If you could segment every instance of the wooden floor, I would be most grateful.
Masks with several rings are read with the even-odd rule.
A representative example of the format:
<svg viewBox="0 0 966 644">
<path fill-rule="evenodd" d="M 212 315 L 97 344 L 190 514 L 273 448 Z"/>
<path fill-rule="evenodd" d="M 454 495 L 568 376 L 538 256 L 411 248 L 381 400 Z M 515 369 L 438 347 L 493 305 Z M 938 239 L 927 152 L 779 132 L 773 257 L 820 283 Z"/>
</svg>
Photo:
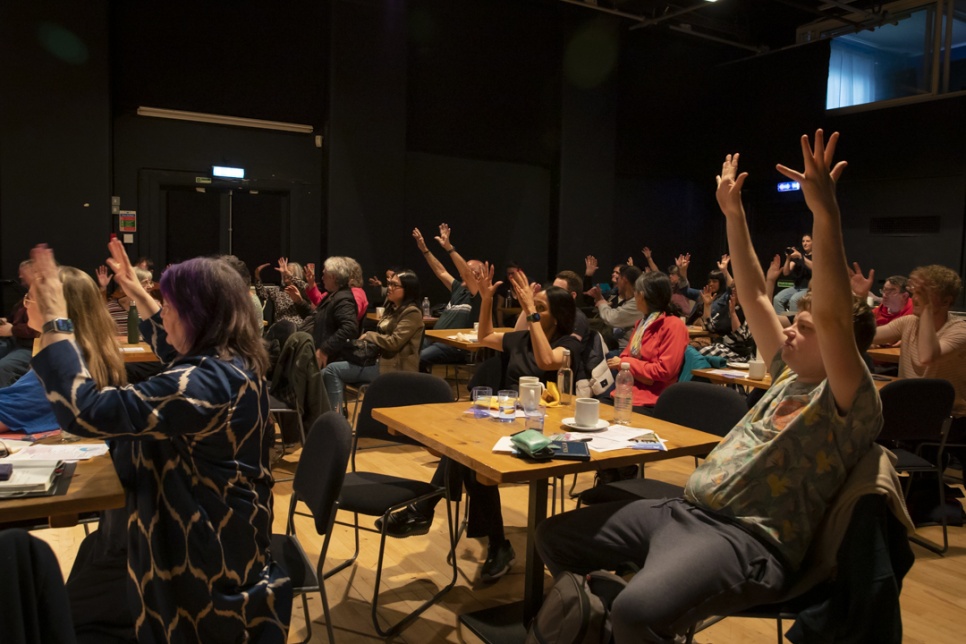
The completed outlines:
<svg viewBox="0 0 966 644">
<path fill-rule="evenodd" d="M 453 590 L 394 640 L 416 644 L 443 642 L 476 642 L 474 635 L 460 630 L 456 614 L 514 601 L 523 597 L 523 581 L 527 486 L 513 485 L 500 488 L 507 534 L 519 556 L 511 572 L 492 586 L 479 582 L 478 569 L 485 555 L 485 544 L 465 537 L 458 546 L 459 580 Z M 961 642 L 966 628 L 966 528 L 951 527 L 950 532 L 951 548 L 944 558 L 914 545 L 917 561 L 905 580 L 902 597 L 905 642 L 931 644 Z M 383 613 L 393 620 L 445 583 L 444 573 L 423 571 L 444 571 L 447 546 L 444 506 L 440 505 L 429 535 L 388 542 L 381 598 Z M 362 552 L 356 565 L 330 579 L 327 584 L 338 642 L 370 642 L 379 640 L 371 624 L 369 602 L 372 595 L 378 536 L 363 532 Z M 381 446 L 359 452 L 359 469 L 390 472 L 429 481 L 438 460 L 417 447 Z M 744 619 L 728 619 L 698 634 L 697 643 L 776 642 L 775 621 Z M 35 531 L 55 548 L 66 577 L 84 534 L 82 527 Z M 689 457 L 647 467 L 649 473 L 682 484 L 694 466 Z M 309 613 L 313 623 L 311 643 L 327 641 L 320 598 L 317 593 L 309 597 Z M 322 544 L 308 519 L 298 519 L 297 528 L 303 544 L 311 556 L 317 557 Z M 291 490 L 288 483 L 278 483 L 275 489 L 276 531 L 281 532 Z M 330 550 L 330 562 L 351 552 L 351 529 L 336 526 L 336 540 Z M 305 619 L 300 602 L 296 600 L 289 642 L 301 641 L 305 636 Z M 280 477 L 286 476 L 285 470 L 294 471 L 298 453 L 285 458 L 275 473 Z M 941 536 L 939 527 L 923 529 L 922 534 L 935 540 Z M 593 483 L 590 474 L 578 479 L 578 491 Z M 575 506 L 568 499 L 568 510 Z"/>
</svg>

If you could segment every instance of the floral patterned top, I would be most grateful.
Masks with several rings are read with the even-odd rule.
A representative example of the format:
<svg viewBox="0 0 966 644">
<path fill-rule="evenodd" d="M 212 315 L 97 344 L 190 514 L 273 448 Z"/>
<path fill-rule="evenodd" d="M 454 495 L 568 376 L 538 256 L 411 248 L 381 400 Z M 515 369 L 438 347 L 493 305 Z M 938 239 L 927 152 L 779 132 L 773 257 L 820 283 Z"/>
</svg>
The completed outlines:
<svg viewBox="0 0 966 644">
<path fill-rule="evenodd" d="M 812 385 L 798 382 L 797 375 L 784 364 L 778 353 L 771 364 L 773 384 L 756 406 L 746 415 L 690 476 L 684 496 L 698 506 L 730 517 L 767 543 L 774 545 L 792 567 L 797 567 L 805 555 L 816 529 L 852 468 L 870 448 L 882 425 L 881 403 L 870 375 L 861 385 L 848 415 L 840 416 L 826 380 Z"/>
<path fill-rule="evenodd" d="M 73 341 L 54 342 L 33 358 L 33 366 L 62 427 L 69 432 L 93 438 L 112 439 L 114 463 L 127 496 L 129 594 L 139 641 L 232 642 L 245 641 L 284 642 L 291 611 L 292 591 L 287 574 L 272 560 L 269 551 L 272 523 L 270 452 L 273 437 L 268 419 L 268 395 L 265 381 L 246 369 L 241 360 L 223 360 L 212 354 L 179 357 L 167 342 L 159 314 L 141 323 L 141 332 L 168 369 L 141 384 L 97 390 Z"/>
</svg>

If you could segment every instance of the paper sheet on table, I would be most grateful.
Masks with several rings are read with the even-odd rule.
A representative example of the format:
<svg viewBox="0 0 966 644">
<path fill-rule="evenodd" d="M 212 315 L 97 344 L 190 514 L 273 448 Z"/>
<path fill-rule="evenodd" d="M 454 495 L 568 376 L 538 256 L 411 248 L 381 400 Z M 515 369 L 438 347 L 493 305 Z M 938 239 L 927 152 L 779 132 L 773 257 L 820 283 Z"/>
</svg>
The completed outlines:
<svg viewBox="0 0 966 644">
<path fill-rule="evenodd" d="M 143 352 L 147 352 L 146 348 L 138 346 L 134 346 L 130 347 L 121 347 L 121 351 L 126 353 Z"/>
<path fill-rule="evenodd" d="M 106 443 L 75 443 L 77 444 L 57 445 L 35 444 L 12 455 L 8 458 L 19 460 L 52 460 L 73 461 L 86 460 L 96 456 L 100 456 L 108 453 L 108 447 Z"/>
<path fill-rule="evenodd" d="M 505 453 L 510 454 L 517 453 L 518 450 L 514 447 L 511 440 L 511 436 L 501 436 L 491 450 L 495 453 Z"/>
<path fill-rule="evenodd" d="M 712 372 L 718 375 L 728 378 L 744 378 L 748 377 L 748 372 L 743 370 L 729 369 L 713 369 Z"/>
<path fill-rule="evenodd" d="M 470 334 L 458 333 L 454 335 L 446 336 L 450 339 L 457 340 L 463 342 L 476 342 L 478 338 L 478 334 Z"/>
<path fill-rule="evenodd" d="M 592 450 L 600 452 L 631 448 L 638 449 L 657 449 L 664 450 L 663 442 L 653 430 L 620 425 L 611 425 L 604 431 L 592 434 L 588 445 Z M 661 447 L 644 447 L 644 445 L 656 445 Z"/>
</svg>

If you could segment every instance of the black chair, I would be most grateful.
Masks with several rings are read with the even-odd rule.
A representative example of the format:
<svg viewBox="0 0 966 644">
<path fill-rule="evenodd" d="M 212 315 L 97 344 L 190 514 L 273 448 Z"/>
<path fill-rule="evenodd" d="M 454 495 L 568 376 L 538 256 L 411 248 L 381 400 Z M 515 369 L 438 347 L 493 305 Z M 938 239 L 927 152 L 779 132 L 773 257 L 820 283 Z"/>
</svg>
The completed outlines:
<svg viewBox="0 0 966 644">
<path fill-rule="evenodd" d="M 732 389 L 718 385 L 695 382 L 680 382 L 672 385 L 662 392 L 654 408 L 654 414 L 656 418 L 719 436 L 725 436 L 748 411 L 745 399 Z M 657 479 L 635 478 L 602 485 L 586 490 L 579 496 L 578 505 L 647 498 L 673 498 L 683 496 L 683 488 Z"/>
<path fill-rule="evenodd" d="M 945 488 L 943 480 L 943 461 L 946 439 L 951 421 L 951 412 L 955 399 L 955 389 L 949 381 L 943 379 L 907 378 L 888 383 L 879 392 L 882 403 L 883 427 L 877 441 L 893 450 L 898 460 L 894 468 L 900 473 L 932 473 L 936 476 L 939 506 L 942 511 L 945 503 Z M 938 554 L 944 554 L 948 549 L 947 517 L 945 512 L 940 511 L 943 540 L 942 547 L 914 535 L 909 538 L 916 543 Z M 922 448 L 929 443 L 938 446 L 935 456 L 925 457 Z M 912 477 L 908 477 L 904 493 L 908 496 Z"/>
<path fill-rule="evenodd" d="M 272 535 L 271 546 L 272 557 L 288 573 L 292 583 L 294 596 L 301 595 L 307 631 L 303 644 L 311 639 L 311 620 L 308 609 L 307 594 L 318 591 L 321 596 L 329 642 L 334 643 L 332 622 L 323 579 L 333 573 L 324 573 L 324 565 L 331 538 L 331 532 L 339 506 L 338 499 L 342 488 L 351 449 L 351 428 L 341 414 L 329 411 L 319 417 L 312 425 L 305 441 L 301 458 L 295 474 L 285 533 Z M 313 565 L 298 540 L 293 519 L 296 513 L 314 518 L 316 530 L 324 539 L 318 563 Z M 295 512 L 298 501 L 304 503 L 309 508 L 309 513 Z"/>
<path fill-rule="evenodd" d="M 901 614 L 899 600 L 902 579 L 911 567 L 915 559 L 906 539 L 906 528 L 890 511 L 884 495 L 869 493 L 858 499 L 850 517 L 847 530 L 836 550 L 834 574 L 823 578 L 814 576 L 808 567 L 811 563 L 807 556 L 799 575 L 804 579 L 794 583 L 782 601 L 753 607 L 726 615 L 713 617 L 694 625 L 687 634 L 687 643 L 691 642 L 694 634 L 727 617 L 775 619 L 777 623 L 777 643 L 783 643 L 784 620 L 796 620 L 788 635 L 795 641 L 840 641 L 882 644 L 900 644 L 902 640 Z"/>
<path fill-rule="evenodd" d="M 326 573 L 327 577 L 351 565 L 358 556 L 360 545 L 360 529 L 380 534 L 380 543 L 371 609 L 373 626 L 382 637 L 394 636 L 419 615 L 442 598 L 456 583 L 457 575 L 453 521 L 447 487 L 381 473 L 356 471 L 356 457 L 359 438 L 372 438 L 399 443 L 419 444 L 405 437 L 390 434 L 385 426 L 372 418 L 372 409 L 434 403 L 452 402 L 452 391 L 446 382 L 428 374 L 405 372 L 393 372 L 380 375 L 369 385 L 359 416 L 351 454 L 351 471 L 346 475 L 339 501 L 339 508 L 354 514 L 353 524 L 344 523 L 354 528 L 355 550 L 352 556 Z M 387 534 L 385 530 L 390 514 L 411 504 L 433 498 L 446 498 L 447 504 L 448 535 L 450 542 L 447 561 L 451 561 L 452 577 L 448 583 L 413 611 L 386 629 L 380 626 L 378 618 L 378 602 Z M 359 526 L 359 514 L 382 518 L 382 531 Z"/>
</svg>

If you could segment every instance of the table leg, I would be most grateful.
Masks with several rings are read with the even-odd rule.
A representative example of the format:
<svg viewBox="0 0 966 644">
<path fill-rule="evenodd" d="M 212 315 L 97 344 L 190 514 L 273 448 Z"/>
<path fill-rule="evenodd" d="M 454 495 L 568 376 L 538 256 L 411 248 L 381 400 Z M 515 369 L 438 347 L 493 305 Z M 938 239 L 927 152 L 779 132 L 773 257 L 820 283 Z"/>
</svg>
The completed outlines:
<svg viewBox="0 0 966 644">
<path fill-rule="evenodd" d="M 524 609 L 524 623 L 529 624 L 542 604 L 543 594 L 544 564 L 536 549 L 536 529 L 546 516 L 548 484 L 548 479 L 544 478 L 530 481 L 526 551 Z"/>
</svg>

